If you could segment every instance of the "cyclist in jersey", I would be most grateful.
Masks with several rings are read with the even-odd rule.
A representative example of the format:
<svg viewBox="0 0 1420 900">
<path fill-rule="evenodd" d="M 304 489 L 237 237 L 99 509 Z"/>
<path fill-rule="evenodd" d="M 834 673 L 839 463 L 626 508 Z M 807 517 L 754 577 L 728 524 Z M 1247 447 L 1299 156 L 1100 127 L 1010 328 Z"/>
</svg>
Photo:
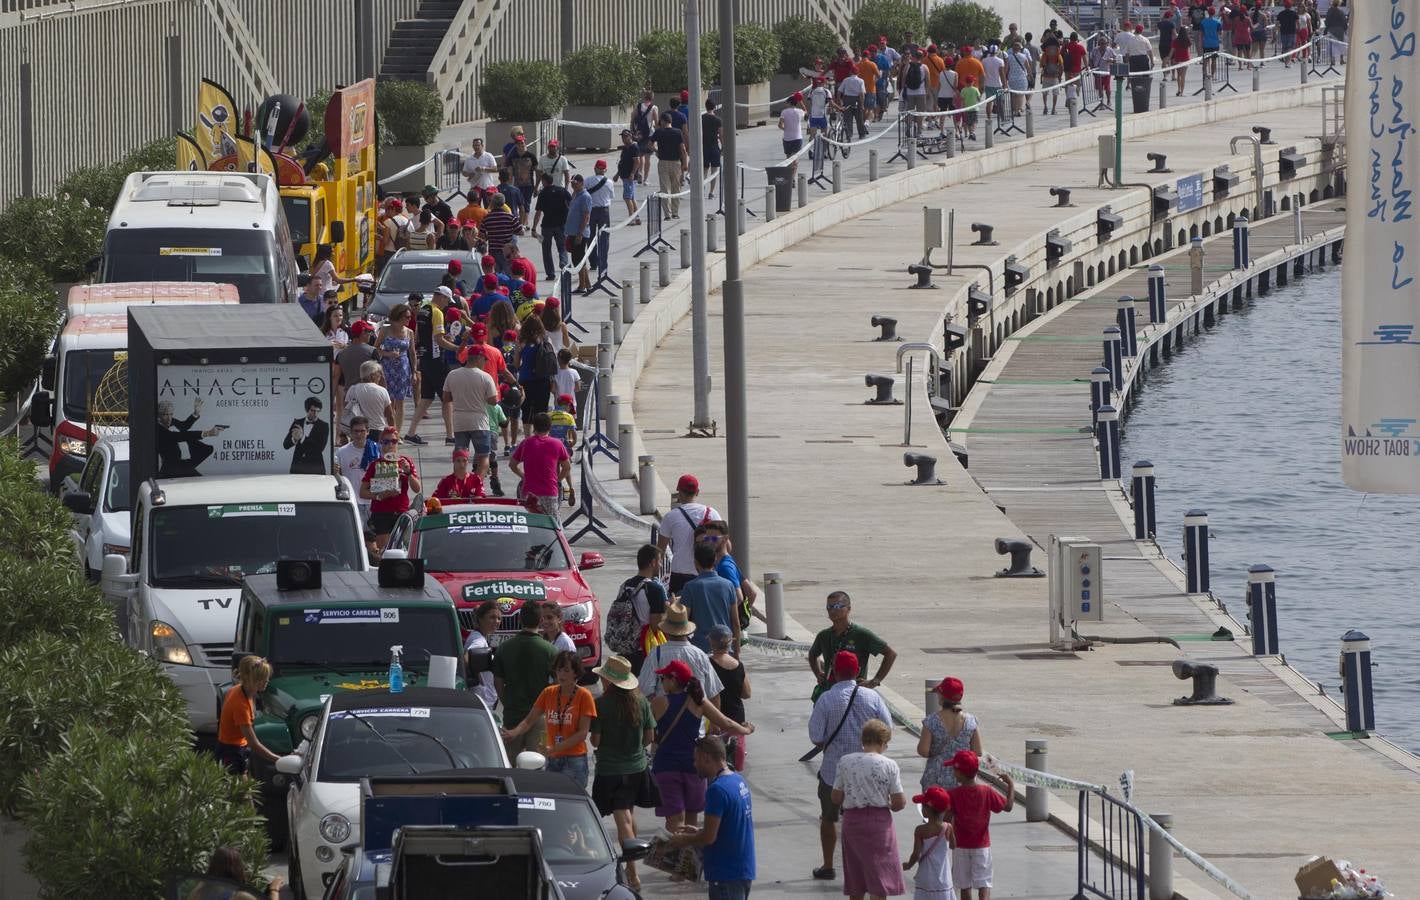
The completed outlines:
<svg viewBox="0 0 1420 900">
<path fill-rule="evenodd" d="M 809 140 L 813 140 L 819 132 L 828 130 L 828 111 L 830 107 L 842 111 L 842 107 L 833 97 L 832 93 L 825 84 L 825 78 L 821 75 L 814 78 L 812 87 L 805 98 L 808 113 L 809 135 Z"/>
</svg>

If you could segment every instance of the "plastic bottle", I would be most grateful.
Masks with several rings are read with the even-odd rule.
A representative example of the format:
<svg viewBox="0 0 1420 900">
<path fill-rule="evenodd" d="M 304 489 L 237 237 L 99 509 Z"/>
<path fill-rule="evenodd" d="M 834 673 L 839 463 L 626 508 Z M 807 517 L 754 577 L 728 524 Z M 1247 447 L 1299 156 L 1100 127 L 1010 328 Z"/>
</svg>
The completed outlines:
<svg viewBox="0 0 1420 900">
<path fill-rule="evenodd" d="M 390 648 L 392 655 L 388 673 L 389 689 L 391 693 L 401 693 L 404 689 L 404 678 L 402 666 L 400 661 L 403 650 L 402 645 L 395 645 Z"/>
</svg>

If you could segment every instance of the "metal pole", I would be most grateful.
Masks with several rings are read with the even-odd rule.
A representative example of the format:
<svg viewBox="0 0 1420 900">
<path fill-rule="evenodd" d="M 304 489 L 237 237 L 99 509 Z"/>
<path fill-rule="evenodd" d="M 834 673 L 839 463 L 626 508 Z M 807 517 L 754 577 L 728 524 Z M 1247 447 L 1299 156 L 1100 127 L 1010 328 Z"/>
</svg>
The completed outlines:
<svg viewBox="0 0 1420 900">
<path fill-rule="evenodd" d="M 622 286 L 623 290 L 621 304 L 622 321 L 624 325 L 629 325 L 634 322 L 636 310 L 636 285 L 628 278 L 623 281 Z"/>
<path fill-rule="evenodd" d="M 708 272 L 706 260 L 705 219 L 705 184 L 701 114 L 704 107 L 701 80 L 699 0 L 685 0 L 684 13 L 687 47 L 688 84 L 690 109 L 688 110 L 691 171 L 690 217 L 692 250 L 691 259 L 693 402 L 692 428 L 710 428 L 709 400 L 710 386 L 709 365 Z M 722 101 L 728 108 L 731 119 L 728 130 L 733 132 L 733 92 L 721 91 Z M 732 194 L 725 192 L 733 180 L 721 183 L 722 196 L 729 202 Z"/>
<path fill-rule="evenodd" d="M 618 427 L 615 432 L 615 438 L 619 449 L 618 466 L 618 478 L 623 479 L 632 479 L 635 474 L 635 466 L 636 460 L 631 451 L 634 434 L 634 426 L 629 423 L 618 423 Z"/>
<path fill-rule="evenodd" d="M 766 628 L 768 637 L 772 639 L 781 639 L 786 637 L 784 622 L 785 617 L 783 593 L 783 578 L 781 574 L 777 573 L 765 573 L 764 577 L 765 589 L 765 606 Z"/>
<path fill-rule="evenodd" d="M 1173 860 L 1173 848 L 1163 836 L 1150 829 L 1149 838 L 1148 869 L 1149 900 L 1170 900 L 1174 897 Z M 1154 814 L 1150 816 L 1164 831 L 1171 831 L 1174 822 L 1172 814 Z"/>
<path fill-rule="evenodd" d="M 750 536 L 749 475 L 745 341 L 743 284 L 740 279 L 740 257 L 739 236 L 735 228 L 727 228 L 725 247 L 725 278 L 722 289 L 726 428 L 726 482 L 729 523 L 737 560 L 743 571 L 753 571 Z M 723 128 L 722 155 L 723 190 L 728 221 L 739 220 L 737 122 L 732 108 Z M 721 83 L 732 97 L 735 83 L 734 32 L 732 25 L 736 20 L 735 0 L 718 0 L 720 28 L 720 59 Z"/>
<path fill-rule="evenodd" d="M 651 269 L 653 264 L 649 261 L 643 261 L 640 263 L 639 276 L 639 281 L 641 300 L 642 303 L 649 303 L 653 296 L 652 280 Z"/>
<path fill-rule="evenodd" d="M 691 267 L 692 254 L 693 250 L 691 243 L 690 230 L 683 227 L 680 231 L 679 262 L 679 267 L 683 269 Z"/>
<path fill-rule="evenodd" d="M 1124 90 L 1126 67 L 1117 65 L 1115 69 L 1116 90 L 1115 109 L 1115 137 L 1114 188 L 1119 188 L 1122 181 L 1123 108 Z"/>
<path fill-rule="evenodd" d="M 927 716 L 935 715 L 940 711 L 942 698 L 937 689 L 939 681 L 932 679 L 924 679 L 924 710 Z"/>
<path fill-rule="evenodd" d="M 656 473 L 654 456 L 649 454 L 638 456 L 638 473 L 637 477 L 638 487 L 639 511 L 640 515 L 649 515 L 656 512 Z"/>
<path fill-rule="evenodd" d="M 658 282 L 659 286 L 663 287 L 669 284 L 671 279 L 670 257 L 669 250 L 663 247 L 658 250 Z"/>
<path fill-rule="evenodd" d="M 1049 792 L 1043 787 L 1027 786 L 1026 791 L 1026 818 L 1028 822 L 1043 822 L 1048 820 L 1048 810 Z M 1043 739 L 1028 739 L 1025 743 L 1025 768 L 1033 771 L 1048 772 L 1048 741 Z"/>
</svg>

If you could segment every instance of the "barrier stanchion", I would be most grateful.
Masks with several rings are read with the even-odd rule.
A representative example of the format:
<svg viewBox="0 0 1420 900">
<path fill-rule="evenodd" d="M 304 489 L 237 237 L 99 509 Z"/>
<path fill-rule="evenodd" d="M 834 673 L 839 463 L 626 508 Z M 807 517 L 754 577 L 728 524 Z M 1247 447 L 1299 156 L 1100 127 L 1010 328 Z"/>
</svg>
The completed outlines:
<svg viewBox="0 0 1420 900">
<path fill-rule="evenodd" d="M 599 290 L 614 296 L 614 291 L 621 289 L 621 283 L 612 277 L 609 271 L 610 233 L 609 229 L 599 229 L 595 234 L 597 265 L 597 279 L 584 295 L 589 296 Z"/>
<path fill-rule="evenodd" d="M 598 393 L 596 389 L 587 391 L 587 405 L 583 412 L 582 429 L 592 431 L 592 436 L 584 442 L 580 463 L 579 503 L 573 513 L 560 524 L 564 531 L 581 517 L 586 519 L 584 526 L 574 534 L 567 537 L 569 544 L 575 544 L 589 533 L 594 534 L 610 545 L 615 545 L 615 541 L 605 531 L 606 523 L 596 517 L 594 509 L 591 489 L 593 448 L 594 439 L 599 438 L 614 447 L 614 443 L 601 433 Z M 608 451 L 603 450 L 615 462 L 617 458 Z"/>
<path fill-rule="evenodd" d="M 742 164 L 737 164 L 738 172 L 739 176 L 738 180 L 739 186 L 739 208 L 748 216 L 758 217 L 758 214 L 753 211 L 745 201 L 746 195 L 746 185 L 745 168 Z M 723 195 L 723 188 L 720 193 Z"/>
<path fill-rule="evenodd" d="M 646 209 L 647 243 L 633 254 L 633 258 L 638 257 L 646 252 L 652 252 L 661 247 L 671 248 L 671 243 L 662 237 L 663 223 L 663 198 L 658 194 L 653 194 L 648 200 Z"/>
<path fill-rule="evenodd" d="M 562 319 L 566 325 L 584 334 L 588 333 L 588 329 L 578 322 L 573 315 L 573 302 L 572 273 L 570 269 L 564 269 L 559 276 L 559 291 Z"/>
<path fill-rule="evenodd" d="M 1237 93 L 1238 89 L 1231 82 L 1231 73 L 1233 65 L 1233 60 L 1229 57 L 1224 56 L 1224 78 L 1222 84 L 1214 86 L 1214 93 L 1222 93 L 1231 90 Z"/>
<path fill-rule="evenodd" d="M 908 146 L 905 135 L 908 116 L 905 111 L 898 118 L 896 124 L 897 149 L 893 156 L 886 161 L 891 163 L 899 159 L 906 159 L 910 151 L 903 149 Z"/>
<path fill-rule="evenodd" d="M 825 170 L 826 144 L 822 131 L 814 134 L 813 143 L 813 149 L 810 154 L 811 162 L 811 172 L 808 183 L 824 189 L 831 189 L 830 179 Z"/>
</svg>

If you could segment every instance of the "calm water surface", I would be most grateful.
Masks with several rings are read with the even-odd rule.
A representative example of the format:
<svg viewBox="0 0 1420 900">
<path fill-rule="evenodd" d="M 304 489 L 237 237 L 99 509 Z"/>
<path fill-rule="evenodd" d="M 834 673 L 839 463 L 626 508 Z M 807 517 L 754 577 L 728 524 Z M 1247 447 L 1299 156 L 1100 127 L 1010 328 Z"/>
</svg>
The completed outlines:
<svg viewBox="0 0 1420 900">
<path fill-rule="evenodd" d="M 1372 639 L 1378 731 L 1416 752 L 1420 749 L 1420 627 L 1415 608 L 1420 565 L 1415 543 L 1420 531 L 1420 496 L 1357 494 L 1342 483 L 1337 436 L 1340 426 L 1340 268 L 1308 275 L 1230 315 L 1150 377 L 1126 423 L 1122 445 L 1125 473 L 1134 459 L 1149 459 L 1156 465 L 1159 542 L 1176 561 L 1182 557 L 1182 518 L 1188 508 L 1203 508 L 1210 517 L 1211 587 L 1239 617 L 1245 614 L 1246 573 L 1250 564 L 1268 564 L 1276 570 L 1280 643 L 1288 660 L 1339 698 L 1338 656 L 1342 634 L 1354 627 Z"/>
</svg>

